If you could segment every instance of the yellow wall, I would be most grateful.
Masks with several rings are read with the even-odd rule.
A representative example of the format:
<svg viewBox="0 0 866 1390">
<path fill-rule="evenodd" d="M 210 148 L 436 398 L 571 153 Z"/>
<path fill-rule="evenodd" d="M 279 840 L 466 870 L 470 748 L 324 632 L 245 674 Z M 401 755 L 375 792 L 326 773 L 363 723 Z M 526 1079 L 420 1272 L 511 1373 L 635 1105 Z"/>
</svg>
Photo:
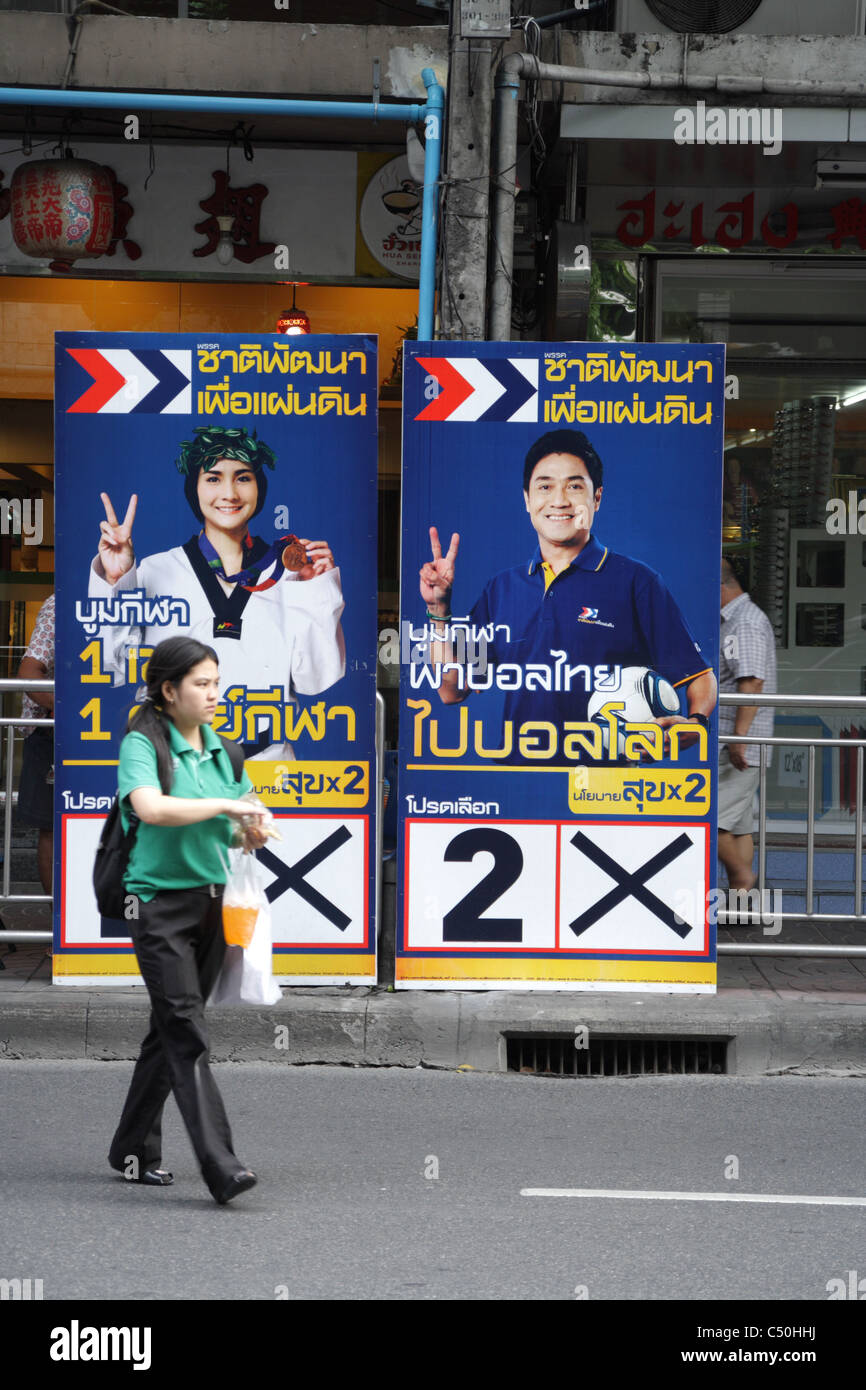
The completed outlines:
<svg viewBox="0 0 866 1390">
<path fill-rule="evenodd" d="M 279 314 L 292 305 L 292 285 L 118 281 L 28 277 L 0 279 L 0 397 L 47 400 L 53 398 L 53 336 L 55 331 L 89 331 L 231 333 L 267 333 L 274 331 Z M 296 303 L 308 313 L 314 333 L 378 333 L 380 381 L 390 374 L 392 360 L 403 329 L 413 324 L 417 311 L 417 289 L 382 289 L 305 285 L 297 287 Z"/>
</svg>

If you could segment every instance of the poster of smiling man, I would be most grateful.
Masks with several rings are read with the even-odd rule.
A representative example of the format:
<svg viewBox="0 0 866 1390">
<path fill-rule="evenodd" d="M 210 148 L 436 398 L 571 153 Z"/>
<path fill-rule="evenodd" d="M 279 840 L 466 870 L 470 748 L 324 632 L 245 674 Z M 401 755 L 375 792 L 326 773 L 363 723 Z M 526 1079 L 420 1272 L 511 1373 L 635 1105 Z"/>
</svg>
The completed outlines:
<svg viewBox="0 0 866 1390">
<path fill-rule="evenodd" d="M 275 975 L 284 982 L 368 983 L 375 979 L 374 893 L 377 390 L 376 341 L 366 337 L 274 337 L 66 333 L 56 339 L 57 641 L 55 978 L 61 983 L 128 981 L 138 970 L 124 923 L 100 919 L 90 881 L 94 850 L 116 787 L 118 746 L 144 696 L 148 657 L 160 640 L 188 634 L 216 652 L 220 691 L 211 727 L 242 746 L 253 789 L 273 811 L 280 836 L 258 852 L 273 922 Z"/>
<path fill-rule="evenodd" d="M 399 883 L 397 981 L 402 988 L 620 989 L 712 992 L 715 988 L 715 827 L 724 360 L 723 347 L 511 343 L 406 345 L 404 415 Z"/>
</svg>

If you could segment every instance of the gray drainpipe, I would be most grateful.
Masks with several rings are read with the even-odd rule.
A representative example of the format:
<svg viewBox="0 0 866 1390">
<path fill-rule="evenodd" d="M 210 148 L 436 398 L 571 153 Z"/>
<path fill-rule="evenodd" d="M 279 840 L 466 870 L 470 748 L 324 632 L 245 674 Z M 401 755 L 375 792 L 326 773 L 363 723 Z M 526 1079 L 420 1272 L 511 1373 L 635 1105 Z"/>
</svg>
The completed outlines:
<svg viewBox="0 0 866 1390">
<path fill-rule="evenodd" d="M 527 53 L 507 55 L 497 71 L 494 122 L 494 199 L 489 340 L 508 340 L 511 334 L 513 250 L 519 85 L 522 79 L 587 85 L 702 92 L 708 92 L 866 99 L 866 82 L 837 84 L 805 79 L 769 79 L 761 77 L 689 74 L 684 82 L 683 73 L 613 72 L 548 64 Z"/>
</svg>

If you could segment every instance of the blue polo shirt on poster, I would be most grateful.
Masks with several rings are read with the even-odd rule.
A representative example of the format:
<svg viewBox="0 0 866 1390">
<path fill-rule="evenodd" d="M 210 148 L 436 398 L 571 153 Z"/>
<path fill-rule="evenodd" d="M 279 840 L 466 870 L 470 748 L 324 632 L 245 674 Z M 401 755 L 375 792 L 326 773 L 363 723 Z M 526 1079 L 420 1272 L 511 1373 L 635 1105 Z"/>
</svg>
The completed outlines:
<svg viewBox="0 0 866 1390">
<path fill-rule="evenodd" d="M 504 718 L 515 722 L 585 720 L 596 667 L 645 666 L 657 671 L 675 687 L 682 687 L 710 668 L 661 576 L 645 564 L 609 550 L 592 535 L 584 548 L 565 570 L 555 575 L 538 550 L 529 562 L 493 576 L 470 612 L 470 622 L 476 629 L 493 625 L 494 631 L 485 653 L 488 666 L 516 663 L 525 672 L 520 687 L 506 693 Z M 526 667 L 537 663 L 555 670 L 558 660 L 561 667 L 579 664 L 590 667 L 590 682 L 579 676 L 571 679 L 571 689 L 526 688 Z"/>
</svg>

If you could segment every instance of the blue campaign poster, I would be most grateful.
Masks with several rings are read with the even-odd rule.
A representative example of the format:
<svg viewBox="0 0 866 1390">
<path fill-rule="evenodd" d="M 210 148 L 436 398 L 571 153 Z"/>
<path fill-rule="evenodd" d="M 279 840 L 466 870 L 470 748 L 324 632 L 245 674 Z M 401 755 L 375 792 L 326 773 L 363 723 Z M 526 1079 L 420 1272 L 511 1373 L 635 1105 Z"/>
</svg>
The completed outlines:
<svg viewBox="0 0 866 1390">
<path fill-rule="evenodd" d="M 404 422 L 397 982 L 401 988 L 617 989 L 712 992 L 715 988 L 717 690 L 724 382 L 723 346 L 517 343 L 407 344 L 404 374 Z"/>
<path fill-rule="evenodd" d="M 220 700 L 213 728 L 244 746 L 247 771 L 259 796 L 273 809 L 281 837 L 259 852 L 273 921 L 274 973 L 283 982 L 369 983 L 375 980 L 374 924 L 377 398 L 376 339 L 362 336 L 286 338 L 240 335 L 62 333 L 56 336 L 56 830 L 54 979 L 59 983 L 128 982 L 138 969 L 124 922 L 100 920 L 91 884 L 94 850 L 116 787 L 118 746 L 136 702 L 143 697 L 148 657 L 161 639 L 187 633 L 216 650 L 220 670 Z M 114 525 L 129 531 L 122 544 L 105 536 Z M 238 571 L 222 558 L 230 553 L 243 558 Z"/>
</svg>

